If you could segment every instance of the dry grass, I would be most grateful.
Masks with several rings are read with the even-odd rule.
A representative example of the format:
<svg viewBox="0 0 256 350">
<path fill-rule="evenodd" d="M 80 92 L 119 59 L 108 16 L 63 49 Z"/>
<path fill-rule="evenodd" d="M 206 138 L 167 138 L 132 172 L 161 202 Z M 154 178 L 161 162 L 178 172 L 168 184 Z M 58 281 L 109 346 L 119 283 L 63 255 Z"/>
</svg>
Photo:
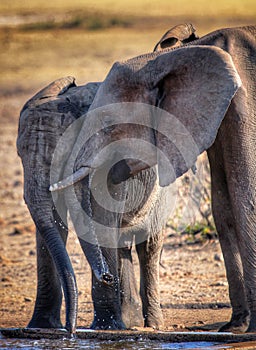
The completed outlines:
<svg viewBox="0 0 256 350">
<path fill-rule="evenodd" d="M 15 14 L 19 13 L 23 14 L 40 13 L 44 12 L 50 14 L 54 12 L 60 13 L 61 12 L 79 11 L 82 9 L 85 11 L 95 11 L 103 13 L 110 13 L 136 15 L 142 16 L 146 15 L 148 16 L 185 15 L 190 16 L 192 12 L 194 14 L 213 16 L 239 16 L 244 17 L 251 16 L 253 11 L 255 16 L 256 5 L 254 0 L 216 0 L 213 2 L 206 2 L 203 0 L 194 0 L 193 2 L 186 0 L 125 0 L 121 1 L 113 0 L 97 0 L 91 3 L 83 0 L 56 0 L 51 2 L 47 2 L 44 0 L 28 0 L 24 1 L 18 0 L 2 0 L 0 6 L 0 10 L 2 14 Z"/>
<path fill-rule="evenodd" d="M 70 75 L 76 76 L 79 84 L 89 81 L 95 81 L 102 80 L 107 73 L 114 61 L 127 58 L 152 50 L 153 46 L 160 34 L 156 33 L 138 32 L 133 30 L 127 31 L 124 29 L 116 29 L 110 30 L 91 32 L 85 32 L 81 30 L 71 31 L 44 31 L 36 32 L 4 31 L 0 32 L 0 40 L 3 46 L 0 62 L 2 69 L 2 73 L 0 77 L 0 85 L 3 93 L 19 92 L 23 89 L 28 90 L 33 89 L 46 84 L 52 80 L 61 76 Z"/>
<path fill-rule="evenodd" d="M 91 80 L 102 80 L 115 60 L 122 60 L 152 50 L 156 42 L 167 29 L 181 22 L 192 22 L 197 28 L 199 35 L 218 28 L 252 23 L 256 13 L 256 2 L 251 0 L 232 0 L 224 1 L 220 0 L 210 3 L 199 0 L 193 1 L 193 5 L 187 0 L 139 0 L 120 1 L 108 0 L 95 1 L 92 6 L 81 0 L 58 0 L 48 3 L 43 0 L 10 1 L 5 0 L 0 2 L 0 11 L 2 18 L 15 15 L 24 16 L 33 15 L 35 19 L 32 27 L 22 28 L 0 27 L 0 36 L 1 48 L 0 63 L 2 70 L 0 78 L 0 95 L 19 92 L 23 90 L 33 93 L 37 89 L 58 77 L 68 75 L 74 75 L 79 83 L 84 83 Z M 70 26 L 74 29 L 62 29 Z"/>
</svg>

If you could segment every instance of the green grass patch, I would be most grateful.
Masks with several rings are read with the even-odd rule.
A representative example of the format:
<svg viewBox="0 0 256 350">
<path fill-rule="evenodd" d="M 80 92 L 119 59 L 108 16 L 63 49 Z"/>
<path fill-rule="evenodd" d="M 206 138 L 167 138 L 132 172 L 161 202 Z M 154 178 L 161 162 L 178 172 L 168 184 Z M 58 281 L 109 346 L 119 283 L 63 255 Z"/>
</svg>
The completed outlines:
<svg viewBox="0 0 256 350">
<path fill-rule="evenodd" d="M 193 243 L 198 242 L 202 242 L 206 240 L 217 238 L 217 236 L 216 229 L 214 225 L 205 225 L 201 223 L 197 223 L 193 225 L 189 225 L 180 233 L 183 235 L 187 235 L 187 241 Z"/>
<path fill-rule="evenodd" d="M 107 29 L 111 28 L 120 27 L 126 28 L 132 25 L 131 19 L 112 16 L 108 16 L 100 14 L 83 14 L 77 15 L 75 14 L 69 18 L 62 20 L 55 20 L 46 18 L 41 20 L 29 23 L 23 24 L 17 27 L 21 30 L 32 31 L 54 30 L 57 29 L 59 30 L 64 29 L 81 29 L 90 31 Z"/>
</svg>

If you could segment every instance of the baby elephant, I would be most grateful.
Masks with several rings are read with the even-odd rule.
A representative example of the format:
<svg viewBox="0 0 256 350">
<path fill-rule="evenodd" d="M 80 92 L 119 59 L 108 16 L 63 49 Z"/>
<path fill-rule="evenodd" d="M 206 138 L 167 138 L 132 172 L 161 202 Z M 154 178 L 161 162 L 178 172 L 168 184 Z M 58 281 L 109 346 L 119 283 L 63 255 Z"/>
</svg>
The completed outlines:
<svg viewBox="0 0 256 350">
<path fill-rule="evenodd" d="M 56 211 L 56 206 L 49 191 L 51 162 L 56 145 L 64 132 L 73 122 L 87 111 L 100 84 L 96 83 L 76 87 L 73 77 L 67 77 L 54 82 L 42 90 L 26 103 L 21 112 L 17 142 L 18 153 L 22 160 L 24 171 L 24 198 L 36 226 L 37 252 L 37 272 L 38 276 L 37 295 L 33 316 L 28 326 L 35 328 L 57 328 L 62 327 L 60 319 L 60 311 L 62 299 L 62 288 L 64 293 L 66 305 L 66 327 L 71 333 L 75 331 L 77 314 L 77 289 L 75 277 L 65 246 L 67 238 L 66 214 L 67 210 L 61 193 L 57 201 L 62 204 L 58 206 L 59 212 Z M 66 149 L 67 155 L 70 150 Z"/>
</svg>

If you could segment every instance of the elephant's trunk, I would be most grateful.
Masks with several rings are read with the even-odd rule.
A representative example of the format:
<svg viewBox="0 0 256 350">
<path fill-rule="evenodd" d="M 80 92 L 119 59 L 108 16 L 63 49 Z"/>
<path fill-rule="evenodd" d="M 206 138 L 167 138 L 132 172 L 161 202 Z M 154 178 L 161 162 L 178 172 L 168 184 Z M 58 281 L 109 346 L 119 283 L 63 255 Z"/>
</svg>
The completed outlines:
<svg viewBox="0 0 256 350">
<path fill-rule="evenodd" d="M 100 247 L 98 243 L 92 244 L 88 242 L 82 238 L 79 237 L 79 239 L 81 246 L 93 272 L 97 280 L 107 285 L 113 285 L 114 281 L 114 276 L 110 273 L 109 268 L 103 255 Z"/>
<path fill-rule="evenodd" d="M 35 207 L 31 209 L 31 214 L 50 254 L 52 258 L 54 263 L 61 282 L 65 299 L 66 309 L 66 323 L 65 328 L 72 334 L 76 331 L 76 326 L 78 303 L 78 293 L 75 276 L 67 251 L 64 243 L 59 232 L 56 227 L 54 222 L 54 218 L 52 214 L 52 210 L 50 207 L 47 213 Z"/>
<path fill-rule="evenodd" d="M 114 282 L 114 276 L 110 272 L 109 267 L 104 256 L 103 256 L 102 252 L 95 229 L 91 203 L 90 184 L 89 176 L 75 184 L 74 188 L 67 188 L 65 191 L 65 200 L 68 206 L 71 218 L 80 242 L 80 244 L 91 268 L 93 273 L 98 281 L 111 286 Z"/>
</svg>

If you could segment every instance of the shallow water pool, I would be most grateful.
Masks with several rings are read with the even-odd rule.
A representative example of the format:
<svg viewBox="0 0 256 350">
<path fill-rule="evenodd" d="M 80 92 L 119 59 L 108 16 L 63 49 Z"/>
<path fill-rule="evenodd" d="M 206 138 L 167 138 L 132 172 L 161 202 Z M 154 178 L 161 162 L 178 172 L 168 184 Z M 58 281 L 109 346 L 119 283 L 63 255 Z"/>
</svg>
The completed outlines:
<svg viewBox="0 0 256 350">
<path fill-rule="evenodd" d="M 221 349 L 232 349 L 228 345 L 224 345 L 219 343 L 205 342 L 194 342 L 172 343 L 162 343 L 158 341 L 140 340 L 132 341 L 134 340 L 126 341 L 108 341 L 88 340 L 74 339 L 76 340 L 65 339 L 61 340 L 57 339 L 52 340 L 48 339 L 33 340 L 27 339 L 7 339 L 0 336 L 0 349 L 13 349 L 11 350 L 20 349 L 31 349 L 35 350 L 58 349 L 66 350 L 67 349 L 74 349 L 89 350 L 87 349 L 104 350 L 114 349 L 123 350 L 142 350 L 149 349 L 156 350 L 171 349 L 175 350 L 180 349 L 202 349 L 206 350 Z"/>
<path fill-rule="evenodd" d="M 127 350 L 137 350 L 150 349 L 154 350 L 169 349 L 177 350 L 178 349 L 202 349 L 206 350 L 223 349 L 256 349 L 256 334 L 251 333 L 245 334 L 239 334 L 215 332 L 182 332 L 140 331 L 96 331 L 88 329 L 77 329 L 74 338 L 69 338 L 69 333 L 64 329 L 39 329 L 17 328 L 2 328 L 0 331 L 0 349 L 31 349 L 35 350 L 62 349 L 85 349 L 106 350 L 110 349 Z"/>
</svg>

